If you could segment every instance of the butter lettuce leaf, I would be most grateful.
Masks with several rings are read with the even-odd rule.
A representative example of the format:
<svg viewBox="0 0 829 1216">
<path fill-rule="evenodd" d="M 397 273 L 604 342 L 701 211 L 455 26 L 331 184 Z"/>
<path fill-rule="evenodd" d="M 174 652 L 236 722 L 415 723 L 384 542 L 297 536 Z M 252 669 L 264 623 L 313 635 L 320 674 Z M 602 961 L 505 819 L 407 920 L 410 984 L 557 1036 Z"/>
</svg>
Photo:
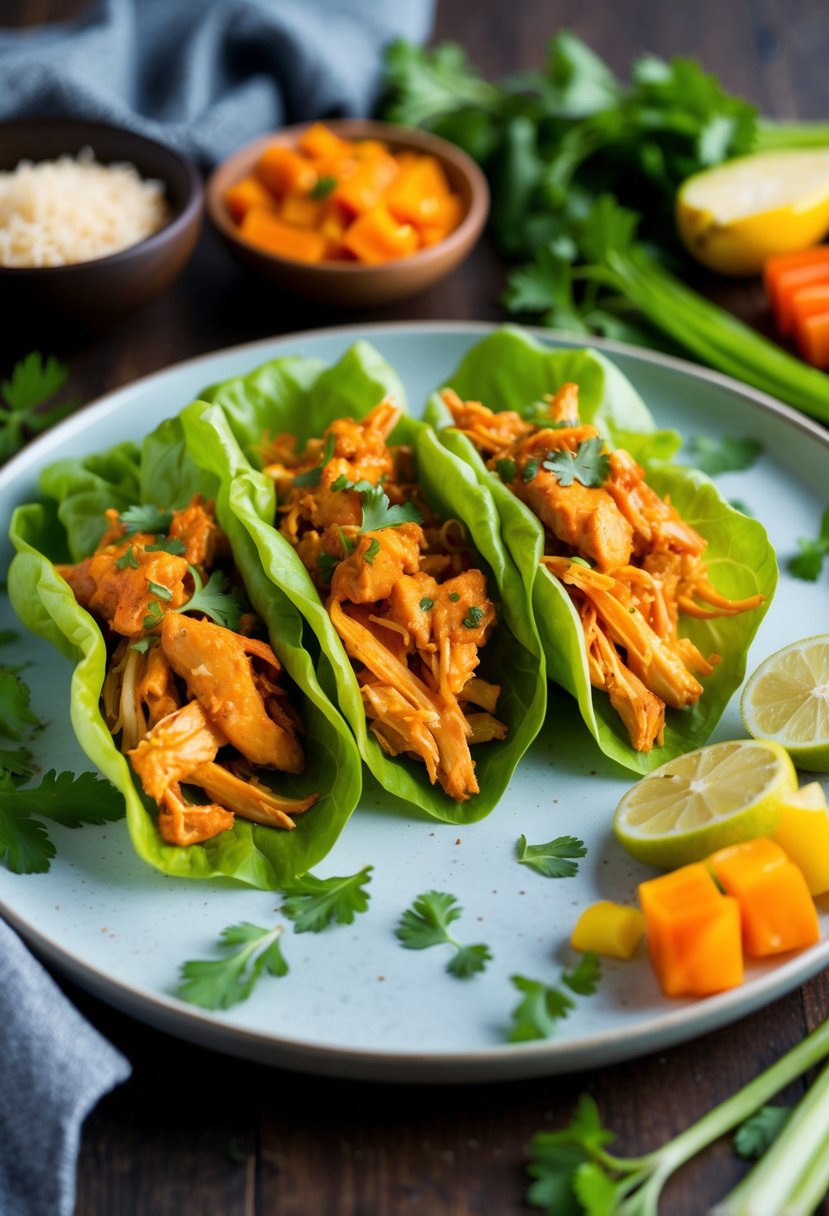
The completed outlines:
<svg viewBox="0 0 829 1216">
<path fill-rule="evenodd" d="M 480 675 L 503 687 L 496 715 L 509 726 L 508 738 L 474 749 L 480 793 L 460 805 L 430 783 L 424 766 L 405 757 L 387 757 L 369 730 L 354 670 L 317 591 L 294 549 L 274 527 L 273 484 L 260 473 L 262 436 L 283 432 L 295 434 L 301 442 L 320 434 L 332 420 L 345 416 L 362 417 L 388 395 L 404 405 L 403 389 L 395 372 L 371 345 L 359 341 L 331 368 L 293 358 L 276 360 L 245 376 L 211 388 L 182 414 L 188 442 L 201 464 L 229 483 L 228 502 L 258 551 L 261 565 L 272 581 L 303 615 L 318 646 L 317 670 L 321 683 L 347 719 L 365 763 L 385 792 L 385 800 L 414 804 L 433 817 L 452 823 L 470 823 L 488 814 L 499 801 L 518 762 L 541 727 L 546 707 L 546 683 L 541 645 L 532 620 L 529 592 L 502 542 L 494 503 L 471 469 L 439 443 L 433 431 L 422 422 L 404 415 L 391 437 L 391 442 L 411 444 L 417 461 L 419 480 L 427 500 L 445 517 L 461 518 L 480 557 L 501 622 L 481 653 Z"/>
<path fill-rule="evenodd" d="M 716 651 L 723 660 L 703 682 L 705 691 L 696 706 L 683 711 L 667 710 L 664 744 L 648 753 L 635 752 L 606 694 L 591 687 L 581 624 L 567 592 L 540 562 L 545 536 L 539 520 L 486 465 L 468 438 L 452 427 L 452 418 L 437 392 L 430 398 L 424 415 L 450 451 L 466 462 L 492 496 L 500 516 L 502 537 L 531 592 L 535 620 L 545 652 L 549 677 L 575 697 L 585 724 L 606 756 L 633 771 L 644 772 L 705 743 L 744 676 L 747 650 L 761 622 L 776 587 L 777 567 L 774 551 L 761 524 L 731 508 L 704 473 L 669 461 L 681 442 L 675 432 L 658 430 L 642 399 L 620 371 L 600 353 L 586 349 L 564 350 L 548 348 L 514 327 L 504 327 L 473 346 L 447 382 L 463 399 L 479 400 L 494 410 L 513 409 L 531 418 L 537 402 L 569 380 L 580 384 L 581 420 L 594 424 L 613 446 L 625 446 L 645 468 L 649 484 L 662 496 L 668 494 L 682 517 L 708 540 L 706 555 L 711 582 L 728 598 L 744 598 L 760 592 L 768 598 L 759 608 L 736 616 L 705 620 L 683 618 L 680 631 L 691 638 L 705 656 Z"/>
<path fill-rule="evenodd" d="M 10 533 L 17 552 L 9 570 L 8 587 L 15 610 L 27 626 L 54 644 L 74 665 L 69 712 L 78 740 L 91 761 L 124 794 L 130 839 L 141 858 L 169 875 L 201 879 L 225 876 L 262 889 L 278 889 L 325 858 L 345 825 L 361 793 L 360 757 L 344 721 L 320 686 L 306 644 L 302 616 L 263 572 L 255 547 L 214 474 L 196 464 L 187 451 L 181 422 L 176 418 L 162 423 L 139 448 L 125 443 L 102 455 L 63 461 L 49 467 L 40 478 L 44 499 L 16 509 Z M 165 843 L 155 827 L 155 807 L 145 796 L 125 757 L 120 753 L 100 713 L 99 700 L 106 669 L 106 645 L 98 624 L 79 604 L 52 561 L 80 559 L 98 543 L 103 509 L 148 502 L 163 508 L 182 505 L 197 491 L 217 500 L 217 515 L 228 536 L 252 605 L 266 623 L 273 647 L 301 695 L 297 703 L 305 728 L 306 771 L 301 775 L 273 774 L 274 786 L 289 797 L 319 792 L 319 802 L 298 819 L 295 831 L 282 831 L 237 818 L 232 829 L 202 844 L 180 847 Z M 270 487 L 262 486 L 267 501 L 273 501 Z M 243 499 L 250 487 L 240 486 L 237 492 Z"/>
</svg>

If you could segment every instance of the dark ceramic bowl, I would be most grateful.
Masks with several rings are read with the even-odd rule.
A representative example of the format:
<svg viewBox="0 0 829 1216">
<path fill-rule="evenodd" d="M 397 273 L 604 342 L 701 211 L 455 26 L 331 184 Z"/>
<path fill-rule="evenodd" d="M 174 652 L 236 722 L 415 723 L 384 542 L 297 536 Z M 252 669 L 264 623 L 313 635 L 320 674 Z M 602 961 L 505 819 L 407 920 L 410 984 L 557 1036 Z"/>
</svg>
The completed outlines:
<svg viewBox="0 0 829 1216">
<path fill-rule="evenodd" d="M 207 212 L 236 259 L 290 293 L 339 308 L 367 308 L 384 305 L 416 294 L 435 284 L 464 260 L 479 237 L 489 212 L 489 192 L 485 177 L 471 158 L 454 145 L 427 132 L 370 120 L 342 119 L 326 121 L 325 125 L 344 139 L 378 139 L 396 151 L 412 150 L 434 156 L 442 166 L 453 191 L 460 197 L 463 210 L 460 224 L 441 241 L 410 256 L 376 265 L 333 261 L 310 263 L 272 254 L 243 239 L 225 204 L 226 190 L 251 172 L 264 149 L 275 143 L 294 146 L 310 122 L 261 136 L 236 152 L 216 169 L 207 183 Z"/>
<path fill-rule="evenodd" d="M 60 267 L 17 268 L 0 266 L 0 295 L 6 307 L 19 304 L 54 310 L 97 329 L 131 313 L 165 290 L 182 270 L 194 248 L 201 225 L 204 192 L 195 166 L 175 150 L 127 130 L 101 123 L 70 120 L 31 119 L 0 123 L 0 170 L 12 171 L 22 158 L 38 162 L 68 154 L 74 156 L 89 146 L 100 163 L 130 162 L 143 178 L 163 181 L 171 216 L 157 233 L 112 255 Z"/>
</svg>

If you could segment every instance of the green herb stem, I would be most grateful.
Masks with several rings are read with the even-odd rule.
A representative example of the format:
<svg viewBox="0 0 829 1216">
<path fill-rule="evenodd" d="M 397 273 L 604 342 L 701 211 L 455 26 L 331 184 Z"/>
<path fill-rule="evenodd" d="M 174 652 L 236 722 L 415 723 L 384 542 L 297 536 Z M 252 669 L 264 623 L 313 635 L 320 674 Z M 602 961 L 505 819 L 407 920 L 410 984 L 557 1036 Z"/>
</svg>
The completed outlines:
<svg viewBox="0 0 829 1216">
<path fill-rule="evenodd" d="M 759 118 L 756 125 L 755 150 L 760 151 L 793 148 L 813 148 L 829 146 L 829 124 L 817 122 L 785 122 Z"/>
<path fill-rule="evenodd" d="M 829 1130 L 827 1130 L 822 1141 L 813 1157 L 810 1165 L 801 1176 L 788 1198 L 783 1216 L 811 1216 L 829 1190 Z"/>
<path fill-rule="evenodd" d="M 809 1216 L 815 1205 L 806 1207 L 799 1201 L 793 1206 L 791 1200 L 815 1165 L 825 1164 L 827 1157 L 825 1149 L 829 1130 L 829 1066 L 823 1071 L 801 1100 L 777 1137 L 758 1163 L 715 1210 L 716 1216 L 749 1216 L 758 1211 L 778 1213 L 782 1216 Z M 815 1179 L 821 1176 L 818 1168 Z M 829 1044 L 824 1053 L 829 1052 Z"/>
</svg>

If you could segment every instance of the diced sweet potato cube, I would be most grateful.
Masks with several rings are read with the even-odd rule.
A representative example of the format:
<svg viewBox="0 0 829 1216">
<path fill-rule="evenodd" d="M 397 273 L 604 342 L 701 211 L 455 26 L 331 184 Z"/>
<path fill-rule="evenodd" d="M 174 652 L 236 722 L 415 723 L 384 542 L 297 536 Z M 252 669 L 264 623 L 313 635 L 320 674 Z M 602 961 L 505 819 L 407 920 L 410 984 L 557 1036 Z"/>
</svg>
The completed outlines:
<svg viewBox="0 0 829 1216">
<path fill-rule="evenodd" d="M 280 218 L 286 222 L 301 228 L 315 229 L 319 227 L 322 216 L 325 209 L 325 202 L 307 195 L 291 192 L 284 197 L 279 212 Z"/>
<path fill-rule="evenodd" d="M 452 193 L 442 167 L 434 157 L 422 156 L 404 168 L 386 193 L 385 200 L 390 210 L 399 221 L 412 223 L 416 225 L 443 225 L 451 221 L 448 211 L 450 199 L 458 199 Z"/>
<path fill-rule="evenodd" d="M 298 148 L 307 156 L 313 159 L 336 158 L 349 152 L 349 144 L 338 136 L 322 123 L 318 122 L 309 127 L 298 140 Z"/>
<path fill-rule="evenodd" d="M 228 189 L 225 195 L 225 201 L 229 211 L 235 223 L 239 224 L 250 209 L 257 206 L 264 208 L 272 207 L 274 203 L 273 197 L 259 179 L 253 176 L 247 176 Z"/>
<path fill-rule="evenodd" d="M 768 838 L 758 838 L 720 850 L 709 858 L 709 863 L 716 879 L 726 892 L 739 902 L 744 948 L 750 956 L 760 958 L 806 947 L 818 942 L 820 934 L 817 912 L 803 873 L 788 858 L 780 846 Z"/>
<path fill-rule="evenodd" d="M 276 198 L 280 198 L 289 192 L 306 193 L 313 189 L 317 181 L 317 171 L 304 156 L 287 146 L 275 144 L 265 150 L 260 157 L 256 167 L 257 176 Z"/>
<path fill-rule="evenodd" d="M 254 208 L 245 215 L 239 232 L 246 240 L 268 252 L 284 257 L 306 262 L 319 262 L 324 258 L 326 244 L 325 238 L 319 233 L 306 230 L 287 224 L 270 211 L 259 208 Z"/>
<path fill-rule="evenodd" d="M 340 180 L 332 197 L 350 214 L 356 216 L 373 209 L 398 173 L 398 166 L 393 157 L 384 153 L 360 162 L 355 171 L 345 180 Z"/>
<path fill-rule="evenodd" d="M 343 240 L 343 247 L 352 253 L 361 261 L 368 264 L 376 264 L 410 255 L 417 251 L 419 241 L 415 230 L 410 224 L 400 225 L 384 205 L 380 204 L 360 216 L 348 227 Z"/>
</svg>

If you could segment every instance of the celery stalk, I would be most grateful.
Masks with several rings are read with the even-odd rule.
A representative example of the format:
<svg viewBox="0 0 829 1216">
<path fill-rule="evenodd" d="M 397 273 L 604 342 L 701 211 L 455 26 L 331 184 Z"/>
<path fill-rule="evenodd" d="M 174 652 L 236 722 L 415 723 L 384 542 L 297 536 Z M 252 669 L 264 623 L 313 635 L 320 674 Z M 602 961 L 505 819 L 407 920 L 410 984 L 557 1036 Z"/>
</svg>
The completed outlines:
<svg viewBox="0 0 829 1216">
<path fill-rule="evenodd" d="M 782 1216 L 811 1216 L 829 1190 L 829 1130 L 827 1130 L 823 1140 L 808 1169 L 803 1175 L 788 1198 L 787 1203 Z"/>
</svg>

